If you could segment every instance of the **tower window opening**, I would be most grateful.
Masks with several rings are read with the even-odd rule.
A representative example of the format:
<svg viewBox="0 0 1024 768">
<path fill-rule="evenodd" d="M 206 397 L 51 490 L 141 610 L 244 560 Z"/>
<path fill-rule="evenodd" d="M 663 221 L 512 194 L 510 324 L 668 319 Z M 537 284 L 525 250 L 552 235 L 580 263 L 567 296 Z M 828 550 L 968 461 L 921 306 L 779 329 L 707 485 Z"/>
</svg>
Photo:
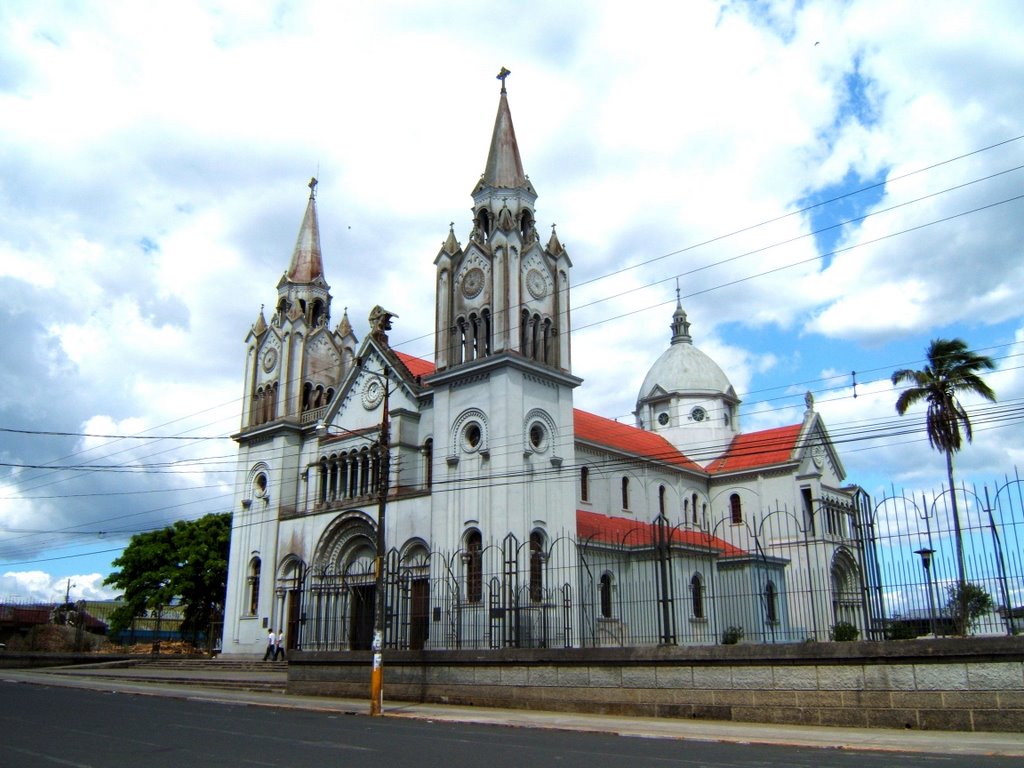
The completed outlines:
<svg viewBox="0 0 1024 768">
<path fill-rule="evenodd" d="M 482 355 L 487 356 L 491 355 L 491 318 L 489 309 L 484 309 L 481 314 L 482 328 L 482 334 L 480 347 Z"/>
</svg>

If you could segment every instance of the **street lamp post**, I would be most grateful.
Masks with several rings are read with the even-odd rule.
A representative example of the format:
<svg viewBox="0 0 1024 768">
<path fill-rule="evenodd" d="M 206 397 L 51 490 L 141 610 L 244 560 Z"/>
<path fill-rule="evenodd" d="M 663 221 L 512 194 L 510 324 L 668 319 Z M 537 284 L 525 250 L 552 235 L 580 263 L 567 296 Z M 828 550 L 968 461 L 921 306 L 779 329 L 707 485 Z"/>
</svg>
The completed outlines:
<svg viewBox="0 0 1024 768">
<path fill-rule="evenodd" d="M 930 568 L 932 555 L 934 554 L 934 550 L 929 548 L 922 548 L 914 552 L 921 557 L 922 566 L 925 572 L 929 603 L 929 624 L 932 637 L 936 636 L 934 592 L 933 592 Z"/>
</svg>

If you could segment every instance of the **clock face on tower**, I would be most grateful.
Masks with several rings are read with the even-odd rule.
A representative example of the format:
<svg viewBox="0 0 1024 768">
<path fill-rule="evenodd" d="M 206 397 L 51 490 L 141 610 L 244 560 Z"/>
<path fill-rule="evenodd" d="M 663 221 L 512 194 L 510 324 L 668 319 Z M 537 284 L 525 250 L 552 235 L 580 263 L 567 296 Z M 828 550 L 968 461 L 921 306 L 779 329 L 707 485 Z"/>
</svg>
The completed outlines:
<svg viewBox="0 0 1024 768">
<path fill-rule="evenodd" d="M 278 357 L 277 349 L 272 348 L 267 349 L 263 355 L 262 361 L 263 369 L 268 373 L 274 369 L 277 363 Z"/>
<path fill-rule="evenodd" d="M 475 267 L 468 270 L 463 277 L 462 282 L 462 292 L 464 297 L 468 299 L 474 298 L 482 292 L 484 285 L 484 273 L 480 268 Z"/>
<path fill-rule="evenodd" d="M 530 269 L 526 276 L 526 287 L 530 294 L 536 299 L 543 299 L 547 294 L 547 286 L 543 275 L 537 269 Z"/>
<path fill-rule="evenodd" d="M 373 378 L 367 381 L 363 388 L 361 397 L 363 406 L 368 410 L 372 410 L 377 407 L 383 399 L 384 393 L 383 385 L 377 379 Z"/>
</svg>

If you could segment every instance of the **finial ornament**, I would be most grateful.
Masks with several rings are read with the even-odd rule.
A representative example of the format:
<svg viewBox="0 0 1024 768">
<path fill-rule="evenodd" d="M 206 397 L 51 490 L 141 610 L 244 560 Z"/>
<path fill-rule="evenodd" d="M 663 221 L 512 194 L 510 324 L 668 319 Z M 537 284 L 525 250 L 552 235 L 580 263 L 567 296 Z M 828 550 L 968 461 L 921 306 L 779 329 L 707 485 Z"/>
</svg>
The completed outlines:
<svg viewBox="0 0 1024 768">
<path fill-rule="evenodd" d="M 806 410 L 809 412 L 814 410 L 814 397 L 812 391 L 807 391 L 805 394 L 805 402 Z"/>
<path fill-rule="evenodd" d="M 310 196 L 311 199 L 315 199 L 316 188 L 318 184 L 316 177 L 312 177 L 307 186 L 311 189 Z"/>
<path fill-rule="evenodd" d="M 503 66 L 497 76 L 497 79 L 501 80 L 502 84 L 501 89 L 501 93 L 504 94 L 506 93 L 505 80 L 512 72 Z"/>
</svg>

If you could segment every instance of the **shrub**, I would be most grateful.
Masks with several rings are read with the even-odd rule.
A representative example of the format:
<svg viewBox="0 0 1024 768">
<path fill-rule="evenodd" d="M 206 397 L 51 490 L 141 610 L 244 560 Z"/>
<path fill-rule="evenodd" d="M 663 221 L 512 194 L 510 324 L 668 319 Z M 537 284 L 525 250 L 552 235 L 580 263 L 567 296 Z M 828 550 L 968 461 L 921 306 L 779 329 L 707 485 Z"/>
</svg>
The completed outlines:
<svg viewBox="0 0 1024 768">
<path fill-rule="evenodd" d="M 856 641 L 860 634 L 858 628 L 850 622 L 840 621 L 833 626 L 830 635 L 832 640 L 838 642 L 847 642 Z"/>
<path fill-rule="evenodd" d="M 952 584 L 947 587 L 948 600 L 946 606 L 946 613 L 951 617 L 958 635 L 967 636 L 979 618 L 994 609 L 994 604 L 992 598 L 984 588 L 974 583 L 965 583 L 962 598 L 959 584 Z"/>
<path fill-rule="evenodd" d="M 736 644 L 744 637 L 744 631 L 742 627 L 734 626 L 728 626 L 723 632 L 721 644 L 726 645 Z"/>
</svg>

